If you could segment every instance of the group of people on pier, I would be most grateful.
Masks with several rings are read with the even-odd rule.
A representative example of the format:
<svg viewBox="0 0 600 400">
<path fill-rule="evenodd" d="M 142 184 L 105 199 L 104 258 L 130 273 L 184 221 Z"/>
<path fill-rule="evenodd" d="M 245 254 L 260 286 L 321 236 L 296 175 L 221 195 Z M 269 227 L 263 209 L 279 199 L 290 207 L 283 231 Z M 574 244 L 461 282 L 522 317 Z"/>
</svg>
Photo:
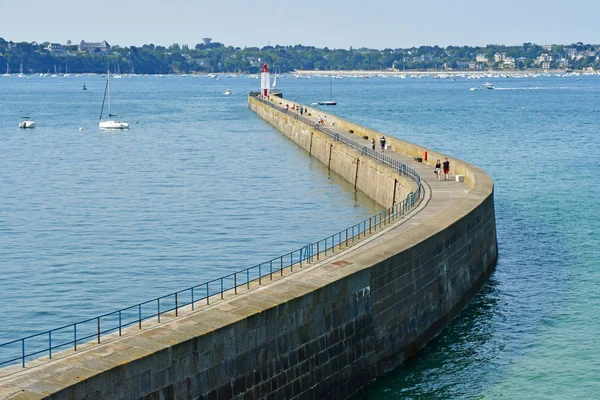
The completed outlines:
<svg viewBox="0 0 600 400">
<path fill-rule="evenodd" d="M 440 159 L 437 160 L 435 165 L 434 172 L 436 174 L 438 182 L 440 179 L 441 181 L 441 175 L 442 169 L 443 167 L 444 180 L 448 180 L 449 179 L 449 175 L 450 163 L 446 157 L 443 163 L 440 162 Z"/>
</svg>

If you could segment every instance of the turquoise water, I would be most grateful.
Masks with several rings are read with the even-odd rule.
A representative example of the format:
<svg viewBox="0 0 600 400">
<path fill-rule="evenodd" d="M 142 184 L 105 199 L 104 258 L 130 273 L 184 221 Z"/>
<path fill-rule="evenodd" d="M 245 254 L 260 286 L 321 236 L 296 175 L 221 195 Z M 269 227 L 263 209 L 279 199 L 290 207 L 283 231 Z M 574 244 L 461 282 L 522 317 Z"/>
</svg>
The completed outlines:
<svg viewBox="0 0 600 400">
<path fill-rule="evenodd" d="M 345 100 L 340 93 L 341 104 L 338 113 L 383 131 L 464 159 L 483 168 L 494 179 L 499 251 L 497 268 L 489 283 L 460 316 L 432 343 L 404 366 L 380 379 L 355 397 L 384 399 L 451 398 L 596 398 L 600 387 L 600 251 L 598 205 L 600 190 L 597 182 L 600 169 L 600 77 L 583 76 L 570 78 L 548 77 L 492 80 L 498 90 L 475 92 L 467 91 L 474 82 L 425 79 L 418 81 L 357 82 Z"/>
<path fill-rule="evenodd" d="M 378 208 L 348 187 L 246 109 L 246 92 L 257 87 L 260 81 L 241 77 L 222 80 L 142 77 L 114 80 L 114 111 L 124 111 L 129 121 L 140 120 L 129 132 L 108 134 L 96 130 L 103 80 L 73 76 L 73 81 L 37 77 L 26 81 L 0 79 L 0 159 L 2 194 L 0 202 L 0 339 L 6 339 L 140 301 L 246 266 L 294 249 L 355 222 Z M 330 111 L 389 134 L 457 156 L 483 168 L 494 179 L 499 250 L 498 266 L 489 283 L 457 319 L 415 358 L 359 393 L 356 398 L 398 399 L 447 398 L 594 398 L 600 389 L 600 253 L 597 174 L 600 169 L 600 77 L 581 76 L 565 78 L 489 79 L 499 89 L 473 92 L 468 88 L 483 81 L 419 79 L 343 79 L 332 82 L 338 106 Z M 277 79 L 286 96 L 308 104 L 329 98 L 329 81 L 323 77 L 309 80 Z M 16 128 L 21 113 L 34 116 L 40 127 L 26 133 Z M 222 95 L 226 88 L 234 90 L 230 99 Z M 80 91 L 84 79 L 89 91 Z"/>
<path fill-rule="evenodd" d="M 247 109 L 247 94 L 257 81 L 241 78 L 224 81 L 178 77 L 137 77 L 112 80 L 113 112 L 134 124 L 129 131 L 101 132 L 97 124 L 104 88 L 102 77 L 0 78 L 0 187 L 0 343 L 103 314 L 201 283 L 261 263 L 335 233 L 379 211 L 380 207 L 337 176 L 328 176 L 327 169 Z M 38 121 L 35 130 L 18 129 L 19 117 L 27 115 Z M 231 86 L 234 94 L 228 97 L 222 94 Z M 20 344 L 10 348 L 19 353 Z"/>
</svg>

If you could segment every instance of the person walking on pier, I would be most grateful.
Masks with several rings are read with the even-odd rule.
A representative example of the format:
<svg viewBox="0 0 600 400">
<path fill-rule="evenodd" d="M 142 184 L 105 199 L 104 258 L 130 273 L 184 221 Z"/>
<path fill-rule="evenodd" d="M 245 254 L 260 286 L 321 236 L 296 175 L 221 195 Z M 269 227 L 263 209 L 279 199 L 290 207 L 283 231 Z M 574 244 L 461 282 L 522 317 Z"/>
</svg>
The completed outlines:
<svg viewBox="0 0 600 400">
<path fill-rule="evenodd" d="M 443 162 L 444 180 L 448 180 L 449 178 L 449 176 L 450 162 L 449 162 L 447 157 L 446 157 L 444 162 Z"/>
<path fill-rule="evenodd" d="M 384 152 L 386 143 L 386 139 L 383 135 L 380 139 L 380 141 L 381 151 Z"/>
<path fill-rule="evenodd" d="M 372 137 L 371 144 L 372 150 L 375 151 L 376 145 L 375 139 L 373 138 Z"/>
<path fill-rule="evenodd" d="M 437 177 L 438 182 L 440 179 L 441 181 L 441 161 L 438 159 L 436 162 L 434 171 Z"/>
</svg>

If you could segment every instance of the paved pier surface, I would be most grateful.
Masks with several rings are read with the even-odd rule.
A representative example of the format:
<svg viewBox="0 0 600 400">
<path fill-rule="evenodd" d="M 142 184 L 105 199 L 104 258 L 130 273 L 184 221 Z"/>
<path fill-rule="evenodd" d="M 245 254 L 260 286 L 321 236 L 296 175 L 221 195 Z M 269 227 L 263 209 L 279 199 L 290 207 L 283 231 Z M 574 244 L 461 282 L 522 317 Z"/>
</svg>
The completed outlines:
<svg viewBox="0 0 600 400">
<path fill-rule="evenodd" d="M 412 156 L 404 155 L 391 149 L 382 151 L 379 143 L 380 136 L 375 136 L 376 145 L 375 147 L 376 151 L 401 162 L 415 169 L 422 179 L 424 184 L 427 185 L 431 192 L 431 197 L 427 208 L 435 213 L 452 205 L 468 194 L 472 190 L 466 182 L 456 182 L 455 178 L 455 174 L 451 173 L 448 180 L 438 180 L 431 164 L 432 160 L 430 157 L 427 162 L 416 162 Z M 360 144 L 370 149 L 371 147 L 371 137 L 364 139 L 355 133 L 350 133 L 348 129 L 343 129 L 336 125 L 340 118 L 335 117 L 328 117 L 327 122 L 322 126 L 350 140 Z M 289 105 L 288 113 L 299 115 L 301 114 L 295 110 L 291 110 L 291 106 L 300 104 L 289 100 L 274 97 L 270 102 L 275 107 L 283 111 L 285 110 L 285 104 Z M 319 110 L 311 107 L 309 112 L 301 116 L 312 121 L 313 125 L 318 125 L 318 119 L 320 115 L 325 115 L 325 111 L 319 114 Z M 387 144 L 390 144 L 391 135 L 386 135 Z M 336 108 L 333 106 L 327 106 L 330 108 Z M 437 161 L 434 158 L 433 165 Z M 383 207 L 391 206 L 388 204 Z M 327 111 L 336 111 L 327 109 Z"/>
<path fill-rule="evenodd" d="M 411 214 L 341 251 L 292 273 L 288 270 L 259 285 L 253 281 L 249 290 L 240 287 L 237 296 L 228 291 L 223 300 L 215 296 L 209 305 L 197 305 L 196 310 L 182 309 L 179 317 L 166 314 L 161 317 L 162 323 L 147 321 L 143 330 L 127 328 L 122 338 L 116 335 L 102 337 L 103 344 L 78 345 L 78 352 L 66 351 L 54 355 L 53 360 L 41 359 L 27 363 L 27 369 L 16 366 L 0 369 L 0 399 L 39 399 L 52 395 L 52 399 L 83 398 L 196 398 L 209 392 L 220 398 L 261 398 L 273 393 L 276 398 L 291 398 L 311 392 L 313 397 L 326 396 L 350 386 L 353 381 L 361 385 L 385 371 L 379 365 L 369 370 L 369 365 L 379 362 L 382 347 L 377 344 L 390 342 L 389 337 L 377 338 L 364 322 L 370 320 L 382 332 L 393 331 L 382 325 L 389 319 L 399 321 L 400 317 L 385 310 L 403 310 L 392 302 L 400 298 L 390 287 L 395 284 L 391 277 L 397 265 L 398 271 L 440 245 L 429 240 L 433 237 L 446 237 L 449 227 L 470 216 L 493 192 L 493 184 L 487 175 L 476 171 L 477 185 L 473 186 L 463 182 L 437 180 L 430 165 L 414 161 L 412 157 L 385 149 L 385 154 L 414 168 L 421 176 L 425 190 L 423 201 Z M 359 352 L 343 347 L 343 360 L 354 359 L 345 368 L 337 353 L 332 355 L 333 346 L 314 354 L 308 350 L 328 342 L 332 331 L 349 339 L 354 334 L 358 346 L 364 341 L 365 345 Z M 358 312 L 370 314 L 365 321 L 364 315 L 339 328 L 328 326 L 340 317 L 333 308 L 351 297 Z M 440 314 L 444 322 L 456 314 L 469 296 L 447 283 L 446 289 L 453 301 Z M 302 350 L 285 351 L 277 343 L 284 333 L 300 331 Z M 330 123 L 337 118 L 329 118 L 327 127 L 342 136 L 370 147 L 370 141 Z M 459 281 L 463 278 L 462 270 L 449 274 L 454 262 L 460 264 L 460 260 L 448 261 L 444 255 L 443 274 Z M 412 328 L 420 332 L 402 332 L 421 346 L 423 334 L 427 340 L 435 333 L 423 333 L 420 325 Z M 477 290 L 489 273 L 470 268 L 475 282 L 466 289 Z M 393 365 L 388 360 L 403 347 L 399 344 L 393 349 L 386 349 L 387 370 L 406 358 L 396 358 Z M 420 266 L 410 270 L 411 294 L 416 282 L 429 277 L 415 272 Z M 466 246 L 471 253 L 471 243 L 467 237 L 456 249 L 450 242 L 451 258 Z M 355 367 L 367 372 L 362 381 L 355 379 Z M 305 362 L 287 355 L 297 352 L 307 358 Z M 471 231 L 461 228 L 456 244 Z M 313 109 L 310 118 L 317 124 L 318 111 Z M 335 386 L 323 388 L 322 382 L 335 381 Z M 240 353 L 246 357 L 252 350 L 253 358 L 240 361 Z M 441 319 L 437 316 L 433 325 L 428 319 L 427 331 Z M 276 363 L 279 356 L 286 357 L 281 365 Z M 400 263 L 398 256 L 413 260 Z M 261 365 L 273 365 L 261 373 Z M 356 296 L 368 298 L 363 305 Z M 439 276 L 430 281 L 439 284 Z M 344 392 L 348 395 L 361 387 Z M 492 239 L 495 247 L 495 224 Z M 379 151 L 379 137 L 375 137 Z M 484 264 L 493 263 L 485 258 Z M 321 312 L 323 321 L 317 320 Z"/>
</svg>

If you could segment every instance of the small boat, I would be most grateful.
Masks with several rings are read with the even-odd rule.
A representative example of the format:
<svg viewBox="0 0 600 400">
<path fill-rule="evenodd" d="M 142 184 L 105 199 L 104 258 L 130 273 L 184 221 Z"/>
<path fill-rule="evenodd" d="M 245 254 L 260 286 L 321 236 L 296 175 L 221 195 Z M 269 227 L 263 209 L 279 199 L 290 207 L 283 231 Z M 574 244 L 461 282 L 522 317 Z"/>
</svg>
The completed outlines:
<svg viewBox="0 0 600 400">
<path fill-rule="evenodd" d="M 470 88 L 470 91 L 478 91 L 482 89 L 480 86 L 474 86 Z"/>
<path fill-rule="evenodd" d="M 489 89 L 495 89 L 495 88 L 491 83 L 487 82 L 483 84 L 482 87 Z"/>
<path fill-rule="evenodd" d="M 327 100 L 325 101 L 319 101 L 318 104 L 328 106 L 337 105 L 337 101 L 335 100 Z M 330 98 L 332 98 L 332 81 L 330 78 Z"/>
<path fill-rule="evenodd" d="M 19 72 L 18 77 L 21 78 L 25 77 L 25 74 L 23 72 L 23 62 L 22 60 L 20 64 L 20 68 Z"/>
<path fill-rule="evenodd" d="M 107 80 L 101 111 L 99 122 L 99 129 L 129 129 L 129 123 L 110 119 L 112 117 L 117 117 L 117 115 L 111 114 L 110 89 L 110 74 L 108 71 L 107 76 Z M 108 94 L 108 120 L 102 120 L 104 104 Z"/>
<path fill-rule="evenodd" d="M 224 95 L 231 95 L 232 93 L 231 89 L 227 89 L 224 93 Z"/>
<path fill-rule="evenodd" d="M 23 129 L 30 128 L 35 128 L 36 124 L 35 121 L 31 120 L 30 117 L 22 117 L 23 121 L 22 120 L 19 124 L 19 128 L 25 128 Z"/>
<path fill-rule="evenodd" d="M 87 90 L 87 88 L 85 84 L 83 84 L 82 90 L 85 90 L 83 91 Z"/>
</svg>

